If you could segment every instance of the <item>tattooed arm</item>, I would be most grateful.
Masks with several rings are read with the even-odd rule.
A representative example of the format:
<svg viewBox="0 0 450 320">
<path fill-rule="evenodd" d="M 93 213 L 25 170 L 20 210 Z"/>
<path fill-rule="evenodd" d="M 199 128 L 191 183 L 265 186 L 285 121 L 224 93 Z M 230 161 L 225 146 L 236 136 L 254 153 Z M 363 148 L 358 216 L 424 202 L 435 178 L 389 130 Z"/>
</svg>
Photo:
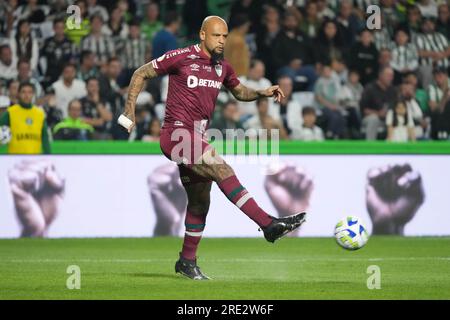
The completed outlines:
<svg viewBox="0 0 450 320">
<path fill-rule="evenodd" d="M 230 90 L 235 98 L 240 101 L 253 101 L 261 97 L 270 97 L 274 96 L 276 102 L 280 102 L 281 99 L 284 98 L 284 94 L 278 85 L 269 87 L 269 88 L 262 90 L 255 90 L 247 87 L 242 84 L 240 84 Z"/>
<path fill-rule="evenodd" d="M 128 90 L 128 94 L 124 113 L 122 113 L 134 123 L 128 130 L 130 133 L 135 125 L 135 106 L 137 98 L 139 94 L 142 90 L 147 79 L 150 79 L 158 76 L 151 63 L 147 63 L 139 68 L 133 73 Z"/>
</svg>

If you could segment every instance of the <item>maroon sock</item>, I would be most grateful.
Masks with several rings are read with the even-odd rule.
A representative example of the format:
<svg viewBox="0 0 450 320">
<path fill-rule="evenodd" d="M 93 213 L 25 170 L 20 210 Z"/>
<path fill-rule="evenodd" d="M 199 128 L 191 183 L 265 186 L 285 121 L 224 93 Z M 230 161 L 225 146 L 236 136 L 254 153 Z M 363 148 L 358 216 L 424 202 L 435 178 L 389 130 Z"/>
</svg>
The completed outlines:
<svg viewBox="0 0 450 320">
<path fill-rule="evenodd" d="M 272 218 L 263 210 L 259 207 L 255 201 L 250 195 L 246 189 L 241 185 L 239 181 L 235 175 L 227 178 L 218 183 L 218 186 L 231 202 L 234 204 L 251 219 L 257 223 L 260 227 L 264 227 L 268 225 L 272 222 Z"/>
<path fill-rule="evenodd" d="M 181 256 L 186 259 L 191 260 L 195 260 L 196 256 L 197 248 L 201 239 L 203 230 L 205 226 L 206 216 L 208 214 L 200 215 L 195 215 L 188 211 L 186 213 L 185 224 L 185 228 L 186 228 Z"/>
</svg>

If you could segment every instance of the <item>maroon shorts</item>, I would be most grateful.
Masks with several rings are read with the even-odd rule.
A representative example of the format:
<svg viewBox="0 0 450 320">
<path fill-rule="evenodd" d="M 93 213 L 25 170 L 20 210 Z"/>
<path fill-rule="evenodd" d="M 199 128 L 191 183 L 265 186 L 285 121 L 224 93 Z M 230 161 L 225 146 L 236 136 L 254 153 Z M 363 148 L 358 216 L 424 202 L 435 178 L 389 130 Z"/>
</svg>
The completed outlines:
<svg viewBox="0 0 450 320">
<path fill-rule="evenodd" d="M 208 142 L 204 134 L 199 133 L 193 129 L 189 129 L 182 127 L 167 127 L 161 129 L 160 142 L 160 147 L 164 155 L 169 159 L 177 163 L 179 169 L 181 181 L 183 185 L 187 185 L 197 183 L 204 183 L 211 182 L 210 179 L 200 176 L 190 169 L 194 163 L 199 165 L 202 154 L 208 150 L 213 148 Z"/>
</svg>

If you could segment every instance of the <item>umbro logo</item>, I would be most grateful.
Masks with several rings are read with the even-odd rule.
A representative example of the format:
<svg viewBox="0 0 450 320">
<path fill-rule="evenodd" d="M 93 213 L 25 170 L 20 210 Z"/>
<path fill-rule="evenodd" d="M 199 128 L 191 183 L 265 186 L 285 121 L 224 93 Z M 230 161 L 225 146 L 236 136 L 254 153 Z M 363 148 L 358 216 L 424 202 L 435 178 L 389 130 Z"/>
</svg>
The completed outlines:
<svg viewBox="0 0 450 320">
<path fill-rule="evenodd" d="M 200 67 L 199 65 L 194 63 L 195 64 L 192 64 L 190 65 L 191 71 L 199 71 Z"/>
<path fill-rule="evenodd" d="M 195 59 L 200 58 L 200 56 L 193 54 L 189 55 L 186 57 L 190 59 Z"/>
</svg>

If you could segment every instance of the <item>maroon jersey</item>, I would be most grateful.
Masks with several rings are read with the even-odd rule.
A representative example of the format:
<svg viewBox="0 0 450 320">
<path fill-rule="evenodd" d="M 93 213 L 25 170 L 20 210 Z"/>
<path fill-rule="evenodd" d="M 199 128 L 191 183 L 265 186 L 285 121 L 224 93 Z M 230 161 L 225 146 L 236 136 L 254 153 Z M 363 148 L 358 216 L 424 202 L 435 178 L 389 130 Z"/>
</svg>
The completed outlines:
<svg viewBox="0 0 450 320">
<path fill-rule="evenodd" d="M 214 110 L 217 97 L 222 84 L 227 88 L 231 89 L 235 87 L 240 83 L 236 76 L 234 71 L 229 63 L 224 60 L 214 64 L 211 59 L 200 49 L 199 45 L 192 45 L 192 46 L 171 51 L 166 53 L 160 57 L 151 61 L 152 66 L 158 75 L 169 74 L 169 79 L 168 94 L 166 104 L 166 109 L 164 123 L 164 127 L 180 127 L 193 128 L 196 121 L 203 123 L 201 130 L 204 130 L 209 122 Z"/>
</svg>

